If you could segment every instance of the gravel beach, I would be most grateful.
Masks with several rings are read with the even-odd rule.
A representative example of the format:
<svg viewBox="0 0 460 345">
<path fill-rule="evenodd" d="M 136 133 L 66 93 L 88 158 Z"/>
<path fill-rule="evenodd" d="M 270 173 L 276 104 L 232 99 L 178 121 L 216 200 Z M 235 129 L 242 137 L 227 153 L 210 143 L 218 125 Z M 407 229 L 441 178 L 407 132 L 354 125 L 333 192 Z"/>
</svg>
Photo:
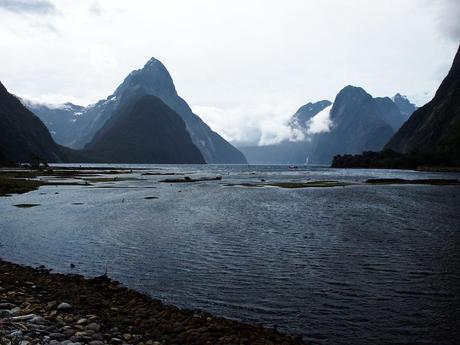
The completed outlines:
<svg viewBox="0 0 460 345">
<path fill-rule="evenodd" d="M 89 279 L 76 275 L 51 273 L 43 267 L 39 268 L 26 267 L 0 260 L 0 345 L 30 345 L 39 344 L 62 345 L 97 345 L 110 344 L 117 345 L 128 344 L 149 345 L 174 344 L 303 344 L 300 341 L 271 329 L 217 317 L 205 312 L 184 310 L 168 305 L 125 287 L 105 276 Z"/>
</svg>

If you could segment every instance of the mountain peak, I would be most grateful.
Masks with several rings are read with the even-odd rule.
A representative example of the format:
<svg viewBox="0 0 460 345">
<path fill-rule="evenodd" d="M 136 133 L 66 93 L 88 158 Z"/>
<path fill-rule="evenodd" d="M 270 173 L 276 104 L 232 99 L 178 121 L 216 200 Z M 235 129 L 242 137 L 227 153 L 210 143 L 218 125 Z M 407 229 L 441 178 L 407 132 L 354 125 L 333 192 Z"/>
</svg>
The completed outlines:
<svg viewBox="0 0 460 345">
<path fill-rule="evenodd" d="M 357 104 L 359 104 L 372 102 L 373 98 L 371 95 L 366 92 L 363 88 L 349 85 L 340 90 L 336 97 L 334 101 L 334 108 L 339 108 L 344 105 L 351 105 L 355 104 L 355 106 L 361 106 Z"/>
<path fill-rule="evenodd" d="M 368 95 L 368 93 L 361 87 L 351 85 L 347 85 L 338 93 L 341 94 L 353 94 L 357 95 L 359 94 L 364 95 Z"/>
<path fill-rule="evenodd" d="M 159 60 L 153 57 L 149 60 L 148 60 L 144 66 L 140 71 L 149 72 L 160 72 L 169 74 L 169 73 L 163 63 Z"/>
<path fill-rule="evenodd" d="M 405 119 L 409 118 L 409 117 L 417 108 L 414 104 L 409 101 L 408 97 L 399 93 L 396 93 L 396 94 L 392 99 Z"/>
<path fill-rule="evenodd" d="M 146 66 L 151 65 L 160 64 L 162 65 L 161 61 L 155 58 L 156 57 L 151 57 L 147 62 L 145 65 Z"/>
<path fill-rule="evenodd" d="M 399 100 L 408 100 L 407 96 L 403 95 L 399 94 L 401 93 L 396 93 L 393 98 L 394 101 Z"/>
<path fill-rule="evenodd" d="M 127 91 L 130 93 L 134 91 L 139 93 L 152 94 L 160 96 L 167 94 L 170 95 L 176 95 L 175 87 L 171 75 L 161 61 L 153 57 L 141 68 L 143 69 L 138 69 L 131 72 L 117 89 L 114 94 L 117 97 L 122 95 Z"/>
</svg>

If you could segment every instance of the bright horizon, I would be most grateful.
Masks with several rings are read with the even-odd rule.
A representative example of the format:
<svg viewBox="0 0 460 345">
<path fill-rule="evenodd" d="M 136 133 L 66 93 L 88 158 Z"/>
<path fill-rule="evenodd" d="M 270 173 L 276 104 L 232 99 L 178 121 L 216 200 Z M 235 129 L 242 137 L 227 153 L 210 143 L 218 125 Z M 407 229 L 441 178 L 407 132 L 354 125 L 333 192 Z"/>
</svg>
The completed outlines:
<svg viewBox="0 0 460 345">
<path fill-rule="evenodd" d="M 276 1 L 236 1 L 220 3 L 204 0 L 189 2 L 171 1 L 166 4 L 159 1 L 95 1 L 45 0 L 26 1 L 1 0 L 0 5 L 0 79 L 9 91 L 21 97 L 47 103 L 71 102 L 82 105 L 93 103 L 110 95 L 132 70 L 141 68 L 152 56 L 162 61 L 171 74 L 179 94 L 206 123 L 231 142 L 267 143 L 279 141 L 289 135 L 284 123 L 301 105 L 325 99 L 332 101 L 339 90 L 349 84 L 362 87 L 373 96 L 392 96 L 398 92 L 408 96 L 410 100 L 420 106 L 429 101 L 449 69 L 460 39 L 460 2 L 451 0 L 359 1 L 286 1 L 281 4 Z"/>
</svg>

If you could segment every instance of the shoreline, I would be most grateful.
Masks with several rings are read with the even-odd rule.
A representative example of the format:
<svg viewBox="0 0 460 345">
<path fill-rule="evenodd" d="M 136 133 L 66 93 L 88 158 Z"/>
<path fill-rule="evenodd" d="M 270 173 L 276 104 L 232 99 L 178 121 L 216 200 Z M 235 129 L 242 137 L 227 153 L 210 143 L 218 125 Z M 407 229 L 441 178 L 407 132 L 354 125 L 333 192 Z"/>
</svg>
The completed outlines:
<svg viewBox="0 0 460 345">
<path fill-rule="evenodd" d="M 127 344 L 150 345 L 175 344 L 280 344 L 287 345 L 304 344 L 301 340 L 280 333 L 274 329 L 214 316 L 208 312 L 183 309 L 167 304 L 124 286 L 118 282 L 104 276 L 88 279 L 80 275 L 56 273 L 52 273 L 44 267 L 35 268 L 16 264 L 0 259 L 0 343 L 28 345 L 42 344 L 59 345 L 102 345 L 107 344 L 120 345 Z"/>
</svg>

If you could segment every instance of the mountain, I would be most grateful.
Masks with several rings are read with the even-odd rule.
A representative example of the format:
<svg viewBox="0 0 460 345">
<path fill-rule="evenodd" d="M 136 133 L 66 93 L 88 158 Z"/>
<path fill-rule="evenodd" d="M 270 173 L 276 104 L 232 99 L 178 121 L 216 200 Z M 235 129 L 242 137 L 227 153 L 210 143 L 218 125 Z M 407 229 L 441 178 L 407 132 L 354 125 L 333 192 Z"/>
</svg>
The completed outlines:
<svg viewBox="0 0 460 345">
<path fill-rule="evenodd" d="M 405 121 L 408 119 L 417 108 L 414 104 L 409 101 L 407 97 L 397 93 L 392 99 L 395 104 L 398 108 Z"/>
<path fill-rule="evenodd" d="M 347 86 L 337 94 L 330 112 L 330 119 L 332 122 L 332 129 L 328 132 L 322 133 L 315 135 L 314 142 L 314 148 L 312 151 L 311 158 L 313 162 L 325 164 L 330 164 L 334 155 L 349 153 L 347 154 L 359 153 L 363 151 L 373 151 L 382 149 L 385 144 L 394 133 L 393 128 L 386 122 L 387 114 L 383 113 L 377 101 L 361 87 Z"/>
<path fill-rule="evenodd" d="M 133 95 L 125 101 L 96 134 L 91 142 L 85 148 L 83 152 L 99 161 L 115 163 L 164 163 L 169 164 L 192 163 L 205 163 L 204 158 L 198 148 L 194 145 L 188 132 L 185 123 L 180 116 L 157 97 L 150 95 Z"/>
<path fill-rule="evenodd" d="M 66 158 L 60 147 L 54 142 L 46 126 L 14 96 L 8 92 L 6 88 L 0 82 L 0 155 L 3 159 L 18 162 L 32 162 L 38 157 L 42 160 L 53 162 L 65 161 Z"/>
<path fill-rule="evenodd" d="M 291 141 L 286 140 L 276 145 L 253 147 L 239 147 L 251 164 L 304 164 L 307 160 L 311 164 L 329 164 L 334 156 L 338 154 L 354 154 L 369 150 L 381 150 L 392 135 L 403 123 L 405 119 L 395 103 L 389 97 L 382 97 L 374 98 L 362 88 L 351 86 L 347 86 L 338 93 L 333 103 L 325 100 L 314 103 L 308 103 L 300 108 L 289 121 L 289 125 L 293 131 L 300 131 L 304 136 L 303 140 Z"/>
<path fill-rule="evenodd" d="M 25 99 L 21 99 L 21 102 L 31 111 L 37 116 L 39 117 L 49 130 L 54 140 L 60 144 L 66 146 L 71 146 L 77 133 L 81 131 L 81 129 L 77 128 L 77 118 L 82 115 L 85 110 L 85 107 L 70 103 L 66 103 L 61 105 L 52 105 L 35 102 Z"/>
<path fill-rule="evenodd" d="M 444 157 L 445 164 L 460 165 L 460 47 L 459 47 L 450 70 L 448 74 L 442 82 L 433 99 L 422 107 L 416 110 L 386 145 L 386 149 L 390 149 L 402 153 L 409 153 L 415 151 L 434 155 Z"/>
<path fill-rule="evenodd" d="M 388 97 L 376 97 L 374 99 L 381 114 L 383 120 L 391 126 L 394 131 L 397 131 L 407 119 L 400 111 L 400 110 L 394 101 Z"/>
<path fill-rule="evenodd" d="M 120 108 L 123 103 L 134 95 L 146 94 L 158 97 L 170 108 L 180 115 L 184 122 L 193 142 L 199 149 L 207 163 L 246 163 L 245 157 L 234 147 L 213 131 L 196 115 L 192 111 L 186 102 L 178 95 L 170 74 L 161 62 L 153 58 L 141 69 L 131 72 L 119 86 L 112 95 L 84 109 L 72 125 L 75 131 L 74 137 L 70 141 L 66 140 L 66 144 L 73 148 L 81 149 L 91 141 L 96 133 Z"/>
</svg>

